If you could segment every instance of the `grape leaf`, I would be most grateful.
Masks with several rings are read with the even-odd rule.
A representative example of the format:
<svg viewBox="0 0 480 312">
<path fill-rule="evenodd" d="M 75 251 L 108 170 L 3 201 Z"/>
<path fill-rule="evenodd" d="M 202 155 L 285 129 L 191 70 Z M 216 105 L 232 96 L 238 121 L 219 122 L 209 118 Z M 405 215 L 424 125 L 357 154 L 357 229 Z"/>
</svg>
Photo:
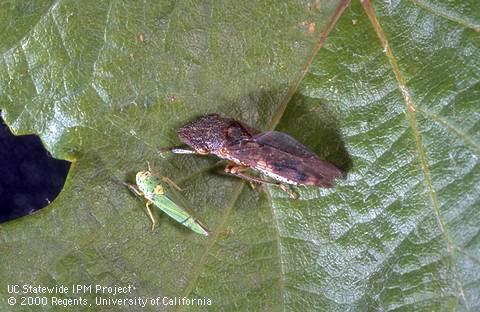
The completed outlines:
<svg viewBox="0 0 480 312">
<path fill-rule="evenodd" d="M 5 265 L 0 272 L 3 311 L 9 309 L 7 285 L 68 286 L 71 292 L 44 296 L 71 299 L 82 297 L 95 307 L 97 298 L 161 298 L 158 306 L 149 301 L 147 310 L 204 310 L 197 304 L 169 305 L 164 298 L 211 299 L 211 310 L 426 310 L 475 310 L 480 307 L 479 190 L 480 115 L 478 111 L 480 70 L 480 17 L 474 2 L 393 1 L 389 3 L 354 2 L 347 8 L 348 1 L 262 2 L 104 2 L 59 0 L 54 2 L 8 2 L 3 4 L 0 74 L 0 105 L 5 121 L 16 134 L 37 133 L 54 156 L 74 161 L 63 191 L 50 205 L 35 214 L 0 225 L 0 258 Z M 216 158 L 185 155 L 161 155 L 158 149 L 177 145 L 176 128 L 198 116 L 214 112 L 236 118 L 259 129 L 284 131 L 347 172 L 334 189 L 296 187 L 301 199 L 293 200 L 275 188 L 256 193 L 237 179 L 220 174 Z M 128 192 L 121 182 L 132 181 L 136 172 L 145 168 L 147 162 L 182 186 L 196 216 L 213 230 L 209 238 L 199 236 L 159 213 L 159 228 L 151 233 L 143 202 Z M 97 293 L 94 285 L 135 287 L 128 295 Z M 72 293 L 73 284 L 93 285 L 92 293 Z M 96 310 L 140 310 L 140 306 L 102 306 Z M 64 310 L 50 302 L 43 310 Z"/>
</svg>

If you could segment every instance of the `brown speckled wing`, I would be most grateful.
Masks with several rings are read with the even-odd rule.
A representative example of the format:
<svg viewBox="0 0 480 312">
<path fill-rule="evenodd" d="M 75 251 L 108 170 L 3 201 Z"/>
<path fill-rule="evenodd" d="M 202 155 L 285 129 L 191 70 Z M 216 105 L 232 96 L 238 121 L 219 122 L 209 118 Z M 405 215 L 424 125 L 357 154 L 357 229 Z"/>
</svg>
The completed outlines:
<svg viewBox="0 0 480 312">
<path fill-rule="evenodd" d="M 243 141 L 241 144 L 232 145 L 227 148 L 227 152 L 232 159 L 238 159 L 242 164 L 258 170 L 276 179 L 290 184 L 311 185 L 326 187 L 332 187 L 335 179 L 342 176 L 342 171 L 328 161 L 322 160 L 310 150 L 290 136 L 284 133 L 272 131 L 253 136 L 251 139 Z"/>
</svg>

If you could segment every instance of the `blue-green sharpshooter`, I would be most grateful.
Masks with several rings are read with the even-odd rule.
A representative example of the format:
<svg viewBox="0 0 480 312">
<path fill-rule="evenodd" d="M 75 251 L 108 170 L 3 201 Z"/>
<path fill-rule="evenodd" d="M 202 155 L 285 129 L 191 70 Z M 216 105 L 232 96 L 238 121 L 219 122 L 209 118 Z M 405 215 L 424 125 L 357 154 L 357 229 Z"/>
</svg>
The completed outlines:
<svg viewBox="0 0 480 312">
<path fill-rule="evenodd" d="M 178 191 L 176 193 L 175 189 L 180 190 L 180 188 L 171 180 L 167 177 L 159 176 L 151 172 L 150 168 L 145 171 L 141 171 L 136 174 L 136 185 L 126 184 L 136 195 L 143 197 L 147 200 L 146 207 L 150 218 L 152 222 L 152 231 L 155 226 L 155 219 L 151 211 L 150 207 L 152 204 L 161 210 L 169 216 L 181 224 L 195 232 L 206 236 L 210 233 L 206 226 L 192 216 L 184 207 L 186 200 L 179 200 L 179 196 Z M 178 194 L 174 196 L 173 194 Z"/>
</svg>

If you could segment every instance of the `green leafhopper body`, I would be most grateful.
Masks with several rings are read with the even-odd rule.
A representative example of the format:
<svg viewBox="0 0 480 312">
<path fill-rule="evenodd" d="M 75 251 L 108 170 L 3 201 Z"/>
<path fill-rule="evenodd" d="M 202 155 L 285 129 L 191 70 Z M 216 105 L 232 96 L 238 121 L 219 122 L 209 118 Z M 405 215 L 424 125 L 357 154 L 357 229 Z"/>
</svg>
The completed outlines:
<svg viewBox="0 0 480 312">
<path fill-rule="evenodd" d="M 130 189 L 138 195 L 147 199 L 147 211 L 152 221 L 152 229 L 154 228 L 155 220 L 150 210 L 150 205 L 153 204 L 169 216 L 178 222 L 195 232 L 207 236 L 209 233 L 208 229 L 199 221 L 195 219 L 192 215 L 179 205 L 177 201 L 173 200 L 170 194 L 173 192 L 173 188 L 180 189 L 173 181 L 166 177 L 160 177 L 155 175 L 149 170 L 145 171 L 141 171 L 136 174 L 136 181 L 137 187 L 127 184 Z M 170 193 L 166 191 L 170 189 Z"/>
</svg>

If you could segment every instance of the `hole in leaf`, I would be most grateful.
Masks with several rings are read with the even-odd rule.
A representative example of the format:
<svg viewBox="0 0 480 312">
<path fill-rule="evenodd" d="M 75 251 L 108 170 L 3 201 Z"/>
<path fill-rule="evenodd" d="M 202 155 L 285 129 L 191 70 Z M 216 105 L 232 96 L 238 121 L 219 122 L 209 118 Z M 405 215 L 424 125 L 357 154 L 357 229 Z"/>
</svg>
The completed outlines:
<svg viewBox="0 0 480 312">
<path fill-rule="evenodd" d="M 70 166 L 70 162 L 53 158 L 50 154 L 44 147 L 39 137 L 34 135 L 14 136 L 0 117 L 0 223 L 15 219 L 29 214 L 46 206 L 55 199 L 60 192 L 64 184 Z"/>
</svg>

